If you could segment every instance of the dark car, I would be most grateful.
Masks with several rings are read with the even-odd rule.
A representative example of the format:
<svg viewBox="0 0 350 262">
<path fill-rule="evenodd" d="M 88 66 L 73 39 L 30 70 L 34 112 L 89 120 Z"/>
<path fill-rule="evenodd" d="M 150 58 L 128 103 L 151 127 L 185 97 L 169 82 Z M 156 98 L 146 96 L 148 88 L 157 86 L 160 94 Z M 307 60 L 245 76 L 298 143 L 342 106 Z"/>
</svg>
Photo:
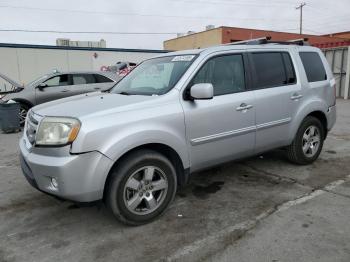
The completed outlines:
<svg viewBox="0 0 350 262">
<path fill-rule="evenodd" d="M 121 77 L 109 72 L 95 72 L 91 71 L 77 72 L 59 72 L 55 71 L 55 72 L 45 75 L 24 86 L 20 86 L 14 87 L 12 92 L 0 95 L 2 102 L 10 100 L 13 100 L 19 103 L 21 107 L 20 114 L 20 121 L 23 126 L 25 118 L 29 109 L 34 106 L 40 104 L 54 100 L 84 93 L 99 91 L 106 91 L 112 88 L 118 81 Z"/>
</svg>

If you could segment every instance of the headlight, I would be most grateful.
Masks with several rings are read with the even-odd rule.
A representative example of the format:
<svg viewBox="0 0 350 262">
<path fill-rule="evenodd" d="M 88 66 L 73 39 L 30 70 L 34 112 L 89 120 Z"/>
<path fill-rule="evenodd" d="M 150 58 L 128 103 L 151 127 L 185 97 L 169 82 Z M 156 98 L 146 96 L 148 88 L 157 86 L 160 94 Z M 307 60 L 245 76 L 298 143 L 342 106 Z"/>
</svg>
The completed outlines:
<svg viewBox="0 0 350 262">
<path fill-rule="evenodd" d="M 36 145 L 45 145 L 60 146 L 68 144 L 73 142 L 76 138 L 80 129 L 81 125 L 80 121 L 74 118 L 62 117 L 45 117 L 40 123 L 36 136 Z"/>
</svg>

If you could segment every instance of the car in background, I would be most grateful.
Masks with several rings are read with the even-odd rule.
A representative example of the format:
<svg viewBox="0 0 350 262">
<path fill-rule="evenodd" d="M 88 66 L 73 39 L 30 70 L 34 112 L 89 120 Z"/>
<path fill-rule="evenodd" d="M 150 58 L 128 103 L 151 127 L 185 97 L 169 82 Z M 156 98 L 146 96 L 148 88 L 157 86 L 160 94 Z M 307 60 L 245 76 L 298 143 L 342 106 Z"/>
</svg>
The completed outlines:
<svg viewBox="0 0 350 262">
<path fill-rule="evenodd" d="M 121 77 L 123 77 L 129 73 L 131 71 L 137 66 L 137 64 L 133 62 L 126 62 L 120 61 L 115 64 L 116 65 L 107 66 L 103 66 L 101 67 L 101 71 L 113 72 L 114 73 Z"/>
<path fill-rule="evenodd" d="M 22 87 L 20 86 L 16 87 L 13 92 L 0 95 L 0 99 L 3 103 L 9 100 L 13 100 L 20 103 L 20 122 L 23 126 L 28 110 L 33 106 L 54 100 L 76 95 L 92 92 L 101 91 L 108 91 L 122 78 L 113 73 L 107 72 L 84 71 L 78 72 L 61 72 L 55 71 L 53 72 L 42 76 L 28 84 Z"/>
</svg>

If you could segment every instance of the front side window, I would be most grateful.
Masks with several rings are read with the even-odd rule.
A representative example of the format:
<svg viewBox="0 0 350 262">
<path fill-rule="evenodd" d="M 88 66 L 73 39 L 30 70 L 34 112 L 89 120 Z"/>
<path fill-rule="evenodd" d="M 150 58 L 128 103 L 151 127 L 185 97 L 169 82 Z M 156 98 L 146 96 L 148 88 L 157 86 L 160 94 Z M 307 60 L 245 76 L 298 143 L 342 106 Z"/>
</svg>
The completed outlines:
<svg viewBox="0 0 350 262">
<path fill-rule="evenodd" d="M 282 86 L 287 84 L 286 76 L 283 59 L 282 53 L 278 52 L 260 52 L 258 53 L 252 53 L 252 58 L 255 69 L 256 85 L 257 89 L 273 87 Z"/>
<path fill-rule="evenodd" d="M 47 86 L 48 87 L 61 86 L 65 86 L 69 85 L 68 75 L 64 74 L 66 75 L 61 75 L 53 77 L 49 79 L 44 82 Z"/>
<path fill-rule="evenodd" d="M 161 95 L 166 93 L 172 89 L 191 64 L 195 59 L 195 55 L 186 55 L 182 56 L 172 56 L 150 59 L 142 63 L 133 70 L 118 83 L 111 91 L 111 93 L 118 93 L 130 95 Z"/>
<path fill-rule="evenodd" d="M 232 55 L 226 55 L 213 58 L 206 62 L 191 81 L 190 85 L 201 83 L 212 83 L 214 90 L 214 96 L 221 95 L 229 94 L 244 91 L 245 89 L 245 76 L 244 69 L 243 58 L 241 54 L 236 54 Z"/>
<path fill-rule="evenodd" d="M 318 53 L 314 52 L 300 52 L 300 56 L 307 76 L 308 82 L 312 82 L 323 81 L 327 79 L 327 75 L 321 59 Z"/>
</svg>

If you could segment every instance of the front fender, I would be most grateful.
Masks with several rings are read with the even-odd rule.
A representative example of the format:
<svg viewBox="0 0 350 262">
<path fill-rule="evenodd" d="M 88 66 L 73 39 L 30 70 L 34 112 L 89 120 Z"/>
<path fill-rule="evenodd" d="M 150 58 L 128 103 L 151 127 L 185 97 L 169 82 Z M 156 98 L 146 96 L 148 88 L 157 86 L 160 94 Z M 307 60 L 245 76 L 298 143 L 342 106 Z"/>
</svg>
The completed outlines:
<svg viewBox="0 0 350 262">
<path fill-rule="evenodd" d="M 170 132 L 157 130 L 149 130 L 138 133 L 125 134 L 118 132 L 118 135 L 112 139 L 110 146 L 104 148 L 102 153 L 107 156 L 115 162 L 122 156 L 129 151 L 135 148 L 143 145 L 156 143 L 165 145 L 171 148 L 176 151 L 180 158 L 185 169 L 189 167 L 189 157 L 186 143 L 184 140 Z"/>
</svg>

